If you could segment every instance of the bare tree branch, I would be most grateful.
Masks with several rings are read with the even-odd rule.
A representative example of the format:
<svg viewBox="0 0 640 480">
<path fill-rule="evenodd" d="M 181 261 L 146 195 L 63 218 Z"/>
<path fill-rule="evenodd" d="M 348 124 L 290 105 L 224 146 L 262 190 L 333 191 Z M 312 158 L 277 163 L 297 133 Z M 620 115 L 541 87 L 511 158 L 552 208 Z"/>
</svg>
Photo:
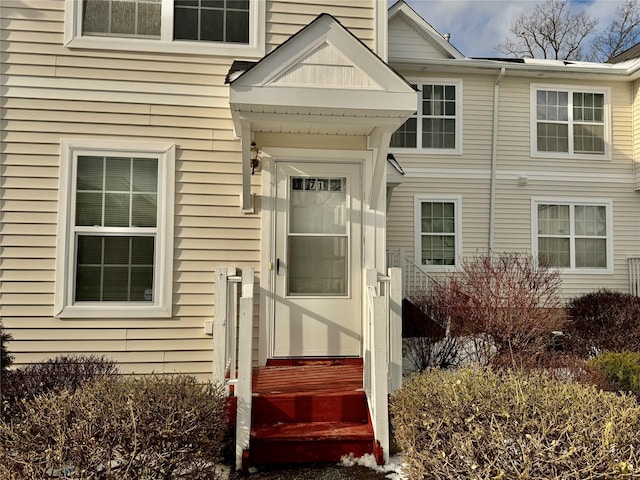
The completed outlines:
<svg viewBox="0 0 640 480">
<path fill-rule="evenodd" d="M 606 61 L 631 47 L 637 43 L 640 38 L 640 5 L 637 0 L 626 0 L 623 5 L 619 6 L 616 10 L 616 19 L 604 30 L 599 32 L 594 38 L 590 60 L 602 62 Z"/>
<path fill-rule="evenodd" d="M 511 37 L 497 47 L 501 53 L 523 57 L 563 60 L 584 60 L 583 44 L 594 31 L 598 21 L 592 18 L 583 10 L 577 13 L 572 13 L 569 9 L 567 0 L 546 0 L 535 6 L 533 11 L 530 15 L 522 14 L 510 25 Z"/>
</svg>

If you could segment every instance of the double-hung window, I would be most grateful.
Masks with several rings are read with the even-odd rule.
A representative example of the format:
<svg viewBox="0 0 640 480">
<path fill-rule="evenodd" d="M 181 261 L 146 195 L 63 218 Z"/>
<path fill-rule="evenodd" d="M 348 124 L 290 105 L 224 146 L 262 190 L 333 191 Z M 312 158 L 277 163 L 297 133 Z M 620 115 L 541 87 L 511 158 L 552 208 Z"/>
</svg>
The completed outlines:
<svg viewBox="0 0 640 480">
<path fill-rule="evenodd" d="M 416 196 L 415 201 L 415 255 L 416 263 L 430 269 L 446 269 L 456 266 L 461 250 L 461 220 L 460 209 L 461 201 L 459 197 L 430 197 Z"/>
<path fill-rule="evenodd" d="M 534 200 L 532 204 L 533 232 L 533 250 L 541 263 L 553 267 L 578 270 L 610 270 L 612 266 L 612 202 Z"/>
<path fill-rule="evenodd" d="M 60 197 L 60 219 L 58 253 L 56 299 L 56 314 L 63 317 L 171 316 L 173 217 L 174 146 L 170 144 L 123 143 L 115 146 L 77 141 L 62 141 Z"/>
<path fill-rule="evenodd" d="M 65 42 L 69 47 L 110 48 L 123 48 L 131 50 L 190 53 L 231 54 L 244 54 L 258 56 L 264 55 L 264 40 L 265 2 L 261 0 L 76 0 L 67 2 L 67 16 L 65 24 Z"/>
<path fill-rule="evenodd" d="M 583 156 L 595 158 L 609 156 L 609 135 L 609 90 L 589 87 L 559 88 L 555 86 L 532 85 L 532 156 Z"/>
<path fill-rule="evenodd" d="M 427 83 L 416 85 L 420 92 L 419 96 L 420 100 L 416 114 L 410 118 L 392 135 L 390 147 L 396 149 L 418 149 L 457 153 L 461 151 L 461 129 L 462 81 L 440 81 L 439 82 Z"/>
</svg>

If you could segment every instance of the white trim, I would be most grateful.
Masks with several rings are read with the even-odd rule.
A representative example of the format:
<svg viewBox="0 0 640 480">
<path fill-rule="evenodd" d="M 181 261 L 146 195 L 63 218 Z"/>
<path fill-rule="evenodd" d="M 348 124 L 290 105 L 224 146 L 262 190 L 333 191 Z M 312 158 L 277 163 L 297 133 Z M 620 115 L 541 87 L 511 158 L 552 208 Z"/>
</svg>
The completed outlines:
<svg viewBox="0 0 640 480">
<path fill-rule="evenodd" d="M 530 170 L 504 170 L 498 170 L 497 177 L 500 180 L 512 180 L 517 181 L 518 177 L 525 176 L 531 181 L 554 182 L 577 184 L 575 182 L 588 182 L 622 184 L 633 187 L 633 177 L 629 174 L 613 174 L 594 172 L 548 171 Z M 405 178 L 441 178 L 464 179 L 490 179 L 490 168 L 484 169 L 463 168 L 459 169 L 441 168 L 417 167 L 403 167 L 405 174 Z M 398 160 L 402 163 L 402 157 L 398 156 Z"/>
<path fill-rule="evenodd" d="M 564 273 L 575 274 L 614 274 L 613 223 L 613 200 L 609 199 L 577 197 L 531 197 L 531 249 L 533 256 L 537 258 L 538 254 L 538 205 L 545 204 L 568 205 L 571 211 L 570 218 L 571 222 L 570 227 L 570 268 L 557 268 Z M 607 253 L 606 251 L 607 264 L 607 268 L 575 268 L 575 249 L 574 245 L 575 237 L 575 225 L 573 213 L 574 207 L 579 205 L 590 206 L 604 206 L 606 210 L 606 231 Z"/>
<path fill-rule="evenodd" d="M 611 89 L 608 87 L 600 87 L 580 85 L 558 84 L 546 84 L 530 83 L 530 153 L 531 157 L 542 158 L 550 158 L 584 160 L 594 161 L 611 160 L 612 119 L 611 112 Z M 568 121 L 569 129 L 568 131 L 569 153 L 557 152 L 539 152 L 537 149 L 537 94 L 538 90 L 547 90 L 559 92 L 567 92 L 569 97 L 568 106 Z M 604 97 L 604 154 L 593 154 L 573 153 L 573 128 L 575 124 L 572 108 L 573 103 L 572 94 L 575 93 L 589 93 L 602 94 Z"/>
<path fill-rule="evenodd" d="M 458 195 L 414 195 L 414 262 L 425 271 L 445 272 L 458 270 L 462 256 L 462 196 Z M 425 202 L 450 202 L 454 204 L 455 235 L 454 234 L 455 244 L 455 263 L 453 266 L 438 265 L 422 265 L 422 254 L 421 247 L 422 243 L 421 214 L 421 205 Z"/>
<path fill-rule="evenodd" d="M 148 39 L 107 36 L 82 36 L 82 16 L 83 0 L 65 0 L 64 46 L 71 48 L 170 53 L 194 54 L 259 58 L 265 55 L 266 31 L 266 0 L 250 0 L 249 29 L 249 44 L 243 44 L 217 42 L 191 41 L 173 41 L 173 8 L 174 0 L 162 0 L 161 27 L 161 34 L 160 39 Z"/>
<path fill-rule="evenodd" d="M 118 140 L 88 140 L 62 139 L 60 147 L 59 213 L 57 243 L 56 268 L 56 283 L 54 307 L 54 315 L 61 318 L 150 318 L 171 317 L 172 313 L 175 176 L 175 145 L 171 143 L 151 142 L 125 142 Z M 74 230 L 73 221 L 75 209 L 74 204 L 75 183 L 74 176 L 77 155 L 96 155 L 103 156 L 111 154 L 145 156 L 158 158 L 158 212 L 156 232 L 156 257 L 154 263 L 154 287 L 153 302 L 149 304 L 102 303 L 98 304 L 87 303 L 75 304 L 73 299 L 75 260 Z"/>
<path fill-rule="evenodd" d="M 409 77 L 407 81 L 418 88 L 417 109 L 416 113 L 409 118 L 416 118 L 416 148 L 408 148 L 390 147 L 390 152 L 401 154 L 416 154 L 459 155 L 463 154 L 463 80 L 458 78 L 422 78 L 418 79 Z M 456 93 L 455 105 L 456 109 L 455 118 L 456 125 L 455 136 L 455 148 L 422 148 L 422 120 L 426 117 L 422 114 L 423 96 L 423 90 L 424 85 L 433 85 L 454 86 Z"/>
</svg>

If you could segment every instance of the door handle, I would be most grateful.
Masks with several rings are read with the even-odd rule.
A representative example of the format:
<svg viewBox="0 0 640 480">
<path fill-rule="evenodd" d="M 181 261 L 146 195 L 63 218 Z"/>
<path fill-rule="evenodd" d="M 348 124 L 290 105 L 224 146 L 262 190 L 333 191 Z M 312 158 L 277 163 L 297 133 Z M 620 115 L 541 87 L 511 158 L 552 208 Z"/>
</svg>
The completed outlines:
<svg viewBox="0 0 640 480">
<path fill-rule="evenodd" d="M 279 275 L 280 273 L 280 263 L 281 263 L 279 258 L 277 258 L 276 261 L 276 275 Z"/>
</svg>

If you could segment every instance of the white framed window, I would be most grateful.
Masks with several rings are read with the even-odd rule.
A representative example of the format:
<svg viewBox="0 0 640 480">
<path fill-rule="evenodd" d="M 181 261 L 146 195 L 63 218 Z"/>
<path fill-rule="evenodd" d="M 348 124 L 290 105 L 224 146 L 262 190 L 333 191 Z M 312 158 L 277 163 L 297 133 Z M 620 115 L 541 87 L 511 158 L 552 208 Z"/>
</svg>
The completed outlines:
<svg viewBox="0 0 640 480">
<path fill-rule="evenodd" d="M 415 115 L 408 119 L 391 137 L 390 148 L 397 150 L 424 150 L 443 153 L 461 153 L 462 149 L 461 133 L 462 129 L 462 80 L 437 80 L 413 85 L 420 91 L 418 109 Z"/>
<path fill-rule="evenodd" d="M 553 267 L 584 272 L 592 271 L 597 273 L 610 272 L 613 268 L 612 209 L 612 204 L 610 200 L 538 199 L 532 199 L 532 251 L 541 263 Z"/>
<path fill-rule="evenodd" d="M 416 263 L 425 269 L 436 270 L 448 270 L 456 267 L 461 253 L 461 197 L 457 196 L 416 196 L 414 202 L 415 255 Z"/>
<path fill-rule="evenodd" d="M 175 175 L 175 145 L 165 143 L 89 141 L 85 140 L 61 140 L 58 235 L 56 269 L 55 315 L 64 318 L 170 317 L 172 304 L 174 183 Z"/>
<path fill-rule="evenodd" d="M 585 87 L 575 87 L 567 88 L 554 85 L 531 85 L 531 156 L 555 157 L 610 158 L 610 90 L 605 88 Z"/>
<path fill-rule="evenodd" d="M 65 46 L 72 48 L 78 48 L 181 53 L 260 57 L 265 55 L 265 40 L 266 2 L 262 0 L 66 0 L 65 25 Z"/>
</svg>

